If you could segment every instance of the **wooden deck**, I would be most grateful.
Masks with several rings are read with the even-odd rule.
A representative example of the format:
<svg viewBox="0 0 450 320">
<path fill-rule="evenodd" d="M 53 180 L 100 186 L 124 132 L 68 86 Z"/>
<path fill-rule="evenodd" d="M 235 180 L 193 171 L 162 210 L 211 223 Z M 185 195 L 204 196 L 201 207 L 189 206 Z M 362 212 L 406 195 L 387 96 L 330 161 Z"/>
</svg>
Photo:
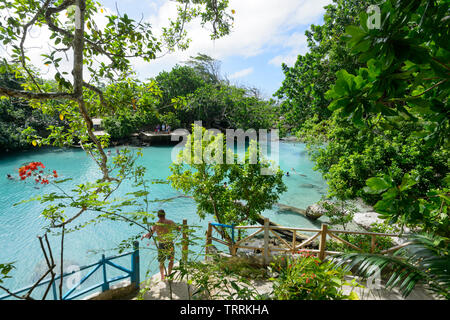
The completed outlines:
<svg viewBox="0 0 450 320">
<path fill-rule="evenodd" d="M 171 133 L 164 133 L 144 132 L 140 132 L 140 133 L 135 135 L 143 142 L 151 145 L 155 145 L 162 144 L 166 145 L 177 144 L 182 140 L 181 136 L 179 134 Z"/>
</svg>

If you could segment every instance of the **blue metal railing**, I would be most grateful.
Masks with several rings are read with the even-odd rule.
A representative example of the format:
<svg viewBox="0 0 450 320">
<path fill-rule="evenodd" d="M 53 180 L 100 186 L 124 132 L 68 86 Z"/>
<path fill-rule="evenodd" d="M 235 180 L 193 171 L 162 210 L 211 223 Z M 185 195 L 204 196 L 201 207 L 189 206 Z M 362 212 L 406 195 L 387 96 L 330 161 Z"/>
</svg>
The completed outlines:
<svg viewBox="0 0 450 320">
<path fill-rule="evenodd" d="M 100 261 L 80 268 L 79 270 L 62 274 L 63 278 L 70 276 L 77 272 L 91 268 L 94 268 L 76 284 L 71 288 L 62 296 L 62 300 L 73 300 L 90 292 L 99 288 L 102 288 L 102 292 L 109 290 L 109 284 L 129 277 L 132 284 L 137 288 L 139 288 L 140 280 L 139 255 L 139 242 L 133 242 L 134 251 L 106 258 L 103 254 Z M 76 290 L 100 268 L 102 268 L 103 276 L 103 282 L 91 286 L 80 292 L 74 293 Z M 131 271 L 111 261 L 128 255 L 131 255 Z M 121 271 L 125 272 L 125 274 L 108 279 L 106 271 L 106 264 Z M 53 300 L 58 300 L 56 285 L 57 280 L 61 279 L 61 275 L 59 275 L 54 278 L 52 285 Z M 15 295 L 19 295 L 29 290 L 34 286 L 28 286 L 12 293 Z M 42 281 L 36 288 L 50 283 L 53 280 L 49 279 L 48 280 Z M 1 301 L 13 295 L 8 294 L 0 297 Z"/>
<path fill-rule="evenodd" d="M 235 243 L 234 239 L 235 241 L 235 226 L 234 224 L 230 225 L 228 225 L 217 223 L 211 223 L 212 226 L 224 227 L 225 228 L 230 228 L 232 231 L 231 238 L 232 236 L 232 242 L 233 244 Z"/>
</svg>

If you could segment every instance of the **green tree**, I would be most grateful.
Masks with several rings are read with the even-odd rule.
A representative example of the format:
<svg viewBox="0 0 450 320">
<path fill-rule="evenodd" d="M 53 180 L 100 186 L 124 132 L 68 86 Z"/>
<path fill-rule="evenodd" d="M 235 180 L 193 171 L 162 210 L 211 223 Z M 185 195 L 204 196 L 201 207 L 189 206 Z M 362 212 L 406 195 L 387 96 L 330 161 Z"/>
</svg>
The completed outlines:
<svg viewBox="0 0 450 320">
<path fill-rule="evenodd" d="M 357 70 L 341 70 L 336 73 L 337 80 L 326 96 L 332 100 L 329 108 L 337 118 L 350 120 L 357 136 L 372 136 L 379 134 L 391 145 L 395 146 L 397 136 L 403 138 L 412 149 L 406 150 L 403 159 L 396 160 L 406 165 L 412 158 L 418 161 L 409 168 L 404 165 L 395 170 L 392 166 L 385 169 L 381 168 L 365 181 L 366 186 L 363 191 L 376 197 L 375 210 L 391 223 L 398 223 L 417 228 L 426 234 L 413 237 L 411 244 L 394 257 L 382 257 L 378 255 L 354 254 L 342 256 L 343 261 L 351 261 L 350 267 L 358 265 L 360 273 L 370 276 L 377 267 L 381 269 L 389 266 L 390 276 L 387 287 L 398 287 L 406 297 L 419 281 L 424 281 L 428 288 L 445 297 L 449 298 L 448 285 L 449 258 L 448 253 L 449 227 L 448 210 L 450 203 L 450 180 L 448 160 L 449 117 L 448 100 L 450 88 L 449 83 L 450 72 L 449 19 L 450 4 L 446 1 L 433 0 L 421 1 L 389 0 L 380 4 L 380 28 L 369 28 L 367 22 L 369 17 L 364 11 L 360 15 L 360 25 L 347 26 L 345 38 L 351 51 L 364 65 Z M 433 164 L 436 160 L 442 164 L 437 168 Z"/>
<path fill-rule="evenodd" d="M 345 32 L 345 26 L 359 22 L 359 13 L 366 10 L 369 5 L 378 2 L 373 0 L 369 1 L 365 0 L 334 0 L 332 4 L 325 7 L 324 25 L 311 25 L 310 29 L 305 32 L 307 38 L 309 51 L 303 55 L 299 55 L 294 66 L 289 68 L 285 63 L 282 67 L 285 77 L 281 87 L 275 94 L 281 101 L 280 112 L 284 119 L 282 125 L 295 132 L 304 125 L 305 121 L 315 117 L 315 123 L 330 118 L 331 112 L 327 108 L 331 100 L 325 94 L 336 79 L 335 73 L 340 69 L 354 70 L 361 66 L 360 62 L 353 56 L 349 54 L 349 49 L 345 46 L 345 42 L 341 37 Z"/>
<path fill-rule="evenodd" d="M 160 103 L 158 106 L 158 111 L 162 113 L 167 112 L 176 112 L 183 123 L 189 123 L 187 119 L 182 119 L 186 116 L 180 110 L 176 110 L 174 100 L 179 97 L 184 97 L 194 92 L 205 84 L 204 80 L 196 70 L 190 67 L 177 65 L 169 72 L 164 71 L 158 74 L 155 80 L 158 86 L 162 91 L 162 98 Z"/>
<path fill-rule="evenodd" d="M 380 5 L 382 23 L 380 29 L 368 29 L 367 24 L 367 12 L 360 13 L 361 26 L 350 26 L 346 27 L 348 45 L 361 62 L 367 64 L 352 74 L 345 70 L 337 71 L 337 81 L 326 95 L 333 100 L 328 108 L 341 118 L 350 118 L 355 127 L 356 136 L 368 130 L 374 135 L 378 133 L 391 143 L 396 141 L 387 137 L 386 132 L 392 131 L 395 137 L 401 135 L 415 148 L 406 151 L 404 163 L 418 154 L 421 158 L 412 166 L 400 166 L 399 170 L 385 170 L 381 168 L 373 173 L 374 178 L 368 177 L 366 193 L 382 195 L 375 207 L 388 221 L 421 227 L 428 231 L 448 237 L 449 178 L 448 152 L 449 122 L 448 103 L 449 91 L 450 49 L 448 45 L 449 27 L 449 3 L 444 1 L 427 1 L 427 6 L 422 6 L 422 1 L 413 1 L 391 0 Z M 432 165 L 437 161 L 440 165 Z"/>
<path fill-rule="evenodd" d="M 220 74 L 220 70 L 221 62 L 205 54 L 200 53 L 194 57 L 190 57 L 190 59 L 184 63 L 193 69 L 198 74 L 199 74 L 206 83 L 217 84 L 222 83 L 223 81 Z"/>
<path fill-rule="evenodd" d="M 59 114 L 38 109 L 32 107 L 28 101 L 18 98 L 10 98 L 2 97 L 0 100 L 0 151 L 13 151 L 31 148 L 26 136 L 21 132 L 28 127 L 32 128 L 42 136 L 48 135 L 47 130 L 48 126 L 57 126 L 65 123 L 59 119 Z M 12 89 L 20 90 L 23 83 L 19 74 L 10 73 L 7 65 L 0 64 L 0 86 Z M 52 86 L 49 81 L 44 85 Z M 43 86 L 45 82 L 40 79 Z"/>
<path fill-rule="evenodd" d="M 231 150 L 227 149 L 226 140 L 223 134 L 213 132 L 194 125 L 192 134 L 188 137 L 185 147 L 179 154 L 177 161 L 171 165 L 172 175 L 168 178 L 174 188 L 192 196 L 197 204 L 197 213 L 201 218 L 205 218 L 207 214 L 211 214 L 217 222 L 224 224 L 239 224 L 257 221 L 261 212 L 272 207 L 279 198 L 281 193 L 287 191 L 282 179 L 284 173 L 278 168 L 274 168 L 271 163 L 260 156 L 256 142 L 252 141 L 243 159 L 238 160 L 238 155 Z M 273 169 L 273 174 L 263 176 L 262 169 Z M 226 181 L 227 186 L 223 186 Z"/>
<path fill-rule="evenodd" d="M 186 49 L 188 44 L 185 24 L 198 17 L 202 25 L 212 25 L 211 38 L 216 39 L 229 33 L 232 18 L 227 9 L 228 0 L 213 0 L 177 1 L 179 8 L 178 14 L 168 28 L 163 28 L 161 38 L 155 37 L 150 23 L 134 21 L 125 14 L 106 14 L 109 23 L 101 31 L 96 27 L 95 14 L 102 11 L 98 3 L 90 0 L 24 0 L 7 1 L 1 0 L 0 8 L 5 14 L 0 17 L 0 40 L 11 54 L 4 59 L 13 72 L 23 75 L 23 83 L 20 89 L 0 85 L 1 97 L 28 99 L 34 107 L 55 112 L 66 119 L 69 128 L 61 126 L 49 127 L 51 133 L 47 138 L 38 137 L 31 129 L 25 132 L 33 139 L 38 139 L 40 145 L 52 144 L 61 146 L 78 139 L 81 145 L 96 162 L 102 174 L 101 179 L 71 187 L 71 191 L 41 195 L 35 199 L 47 205 L 41 215 L 49 222 L 45 232 L 45 240 L 50 230 L 59 231 L 61 238 L 61 260 L 63 260 L 63 243 L 66 228 L 75 231 L 85 225 L 74 226 L 78 218 L 88 212 L 95 212 L 97 216 L 86 223 L 108 220 L 126 221 L 148 231 L 150 214 L 144 178 L 145 168 L 135 165 L 136 156 L 124 149 L 109 162 L 104 149 L 108 141 L 97 137 L 93 133 L 92 115 L 89 111 L 90 94 L 95 94 L 105 109 L 111 109 L 102 90 L 94 84 L 120 81 L 131 69 L 131 58 L 141 58 L 148 62 L 156 58 L 156 54 L 165 50 Z M 30 64 L 26 49 L 30 28 L 48 27 L 50 34 L 50 53 L 42 55 L 44 64 L 54 68 L 56 87 L 39 84 L 37 73 Z M 128 200 L 115 202 L 109 198 L 125 179 L 130 179 L 135 186 L 143 189 L 136 192 L 130 192 Z M 58 71 L 64 54 L 72 54 L 73 66 L 71 74 Z M 23 168 L 22 173 L 32 170 L 37 180 L 36 162 Z M 49 274 L 55 278 L 53 258 L 51 264 L 48 260 L 48 270 L 44 277 Z M 84 71 L 86 67 L 90 72 L 91 79 L 87 80 Z M 55 180 L 55 187 L 68 180 Z M 52 253 L 45 249 L 40 238 L 44 254 Z M 7 271 L 2 263 L 2 274 Z M 122 211 L 130 208 L 128 215 Z M 95 63 L 103 58 L 106 62 Z M 60 296 L 62 299 L 62 286 L 60 286 Z M 129 245 L 136 237 L 127 241 Z M 30 298 L 31 290 L 25 297 Z"/>
</svg>

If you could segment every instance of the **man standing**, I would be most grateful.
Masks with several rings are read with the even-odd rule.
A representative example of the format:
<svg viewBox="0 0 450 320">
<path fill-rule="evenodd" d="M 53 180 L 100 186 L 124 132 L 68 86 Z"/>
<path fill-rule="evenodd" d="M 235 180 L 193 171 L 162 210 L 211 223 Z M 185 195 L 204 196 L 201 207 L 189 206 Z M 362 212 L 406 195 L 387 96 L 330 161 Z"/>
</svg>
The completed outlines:
<svg viewBox="0 0 450 320">
<path fill-rule="evenodd" d="M 156 231 L 157 236 L 156 240 L 158 241 L 158 260 L 160 269 L 161 279 L 163 282 L 165 279 L 165 268 L 164 263 L 167 258 L 169 258 L 168 270 L 168 274 L 171 274 L 174 262 L 174 236 L 172 232 L 174 228 L 181 229 L 181 227 L 177 227 L 175 223 L 171 220 L 165 218 L 165 210 L 158 210 L 158 216 L 159 220 L 157 222 L 152 228 L 151 232 L 148 233 L 141 238 L 141 240 L 145 238 L 150 239 Z"/>
</svg>

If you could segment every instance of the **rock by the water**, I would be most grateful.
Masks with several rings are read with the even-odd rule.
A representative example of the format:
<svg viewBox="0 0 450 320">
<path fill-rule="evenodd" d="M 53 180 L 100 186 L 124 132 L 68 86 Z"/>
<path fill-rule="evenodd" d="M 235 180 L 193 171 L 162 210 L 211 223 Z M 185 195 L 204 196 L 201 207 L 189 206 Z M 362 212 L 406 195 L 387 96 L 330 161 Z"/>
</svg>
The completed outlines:
<svg viewBox="0 0 450 320">
<path fill-rule="evenodd" d="M 327 210 L 317 203 L 307 207 L 306 212 L 306 216 L 311 219 L 315 220 L 319 218 L 327 212 Z"/>
<path fill-rule="evenodd" d="M 354 215 L 353 221 L 357 224 L 366 229 L 370 229 L 370 226 L 374 223 L 382 223 L 385 221 L 378 217 L 378 213 L 374 212 L 356 212 Z"/>
<path fill-rule="evenodd" d="M 371 206 L 366 204 L 361 198 L 358 198 L 352 201 L 349 201 L 350 204 L 354 206 L 357 212 L 373 212 L 374 210 L 375 209 Z"/>
<path fill-rule="evenodd" d="M 299 142 L 300 140 L 295 136 L 286 136 L 288 137 L 284 137 L 279 140 L 283 141 L 294 142 Z"/>
<path fill-rule="evenodd" d="M 297 214 L 306 215 L 305 210 L 298 208 L 283 204 L 279 203 L 275 204 L 278 206 L 279 210 L 279 211 L 284 212 L 282 211 L 286 212 L 293 213 Z"/>
</svg>

